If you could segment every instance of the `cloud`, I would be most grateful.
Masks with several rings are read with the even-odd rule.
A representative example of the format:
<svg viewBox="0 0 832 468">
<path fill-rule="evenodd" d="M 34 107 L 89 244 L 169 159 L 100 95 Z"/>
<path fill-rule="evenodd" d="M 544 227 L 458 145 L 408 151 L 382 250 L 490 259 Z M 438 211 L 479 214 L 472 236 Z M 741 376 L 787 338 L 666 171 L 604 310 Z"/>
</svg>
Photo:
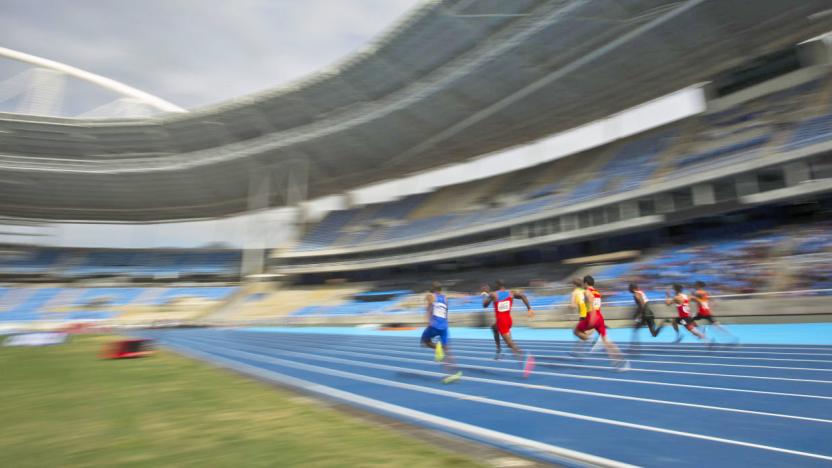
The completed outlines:
<svg viewBox="0 0 832 468">
<path fill-rule="evenodd" d="M 359 49 L 388 28 L 419 1 L 412 0 L 236 0 L 232 2 L 196 0 L 143 0 L 139 2 L 115 2 L 108 0 L 4 0 L 0 6 L 0 45 L 67 63 L 126 83 L 185 107 L 191 108 L 266 89 L 298 79 L 337 62 Z M 5 76 L 0 62 L 0 81 Z"/>
</svg>

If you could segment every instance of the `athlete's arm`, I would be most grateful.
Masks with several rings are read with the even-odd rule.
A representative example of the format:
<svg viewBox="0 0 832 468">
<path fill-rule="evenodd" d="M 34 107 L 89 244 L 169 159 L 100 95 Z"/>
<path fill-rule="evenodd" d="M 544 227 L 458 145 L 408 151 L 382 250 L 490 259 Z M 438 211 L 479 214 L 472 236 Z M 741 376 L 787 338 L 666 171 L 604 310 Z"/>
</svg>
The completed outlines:
<svg viewBox="0 0 832 468">
<path fill-rule="evenodd" d="M 492 293 L 491 291 L 484 299 L 482 308 L 488 307 L 491 303 L 491 302 L 495 300 L 493 291 Z"/>
<path fill-rule="evenodd" d="M 693 292 L 695 293 L 691 294 L 690 299 L 698 304 L 701 304 L 702 302 L 700 295 L 698 292 Z"/>
<path fill-rule="evenodd" d="M 673 297 L 668 293 L 670 292 L 665 291 L 666 296 L 665 303 L 667 306 L 671 306 L 675 300 L 675 297 Z"/>
<path fill-rule="evenodd" d="M 527 309 L 529 317 L 534 318 L 534 312 L 530 303 L 526 295 L 522 292 L 512 291 L 513 298 L 519 299 L 523 302 Z"/>
<path fill-rule="evenodd" d="M 427 304 L 426 309 L 426 321 L 428 325 L 430 324 L 432 312 L 432 305 L 435 300 L 435 296 L 431 293 L 426 294 L 426 300 Z"/>
</svg>

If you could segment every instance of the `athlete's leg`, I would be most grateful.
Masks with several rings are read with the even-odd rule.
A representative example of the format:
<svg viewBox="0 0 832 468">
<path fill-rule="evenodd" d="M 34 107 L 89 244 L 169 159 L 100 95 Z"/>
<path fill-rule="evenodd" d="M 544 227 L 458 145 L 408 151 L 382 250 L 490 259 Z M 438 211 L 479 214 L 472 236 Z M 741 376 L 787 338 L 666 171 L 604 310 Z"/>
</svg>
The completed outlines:
<svg viewBox="0 0 832 468">
<path fill-rule="evenodd" d="M 611 360 L 618 362 L 623 361 L 623 356 L 620 350 L 615 343 L 608 338 L 606 334 L 605 334 L 600 337 Z"/>
<path fill-rule="evenodd" d="M 712 327 L 718 331 L 724 336 L 728 338 L 732 344 L 738 343 L 739 339 L 735 335 L 728 331 L 726 327 L 722 326 L 720 322 L 713 317 L 713 315 L 702 316 L 701 318 L 708 321 L 710 327 Z"/>
<path fill-rule="evenodd" d="M 630 352 L 639 347 L 639 341 L 638 337 L 639 331 L 644 325 L 644 318 L 638 307 L 636 307 L 633 312 L 633 327 L 631 335 L 630 348 Z"/>
<path fill-rule="evenodd" d="M 522 358 L 523 352 L 516 344 L 513 340 L 510 332 L 501 335 L 503 339 L 507 345 L 513 352 L 516 358 Z"/>
<path fill-rule="evenodd" d="M 680 318 L 676 317 L 671 322 L 671 324 L 673 328 L 676 333 L 676 338 L 675 342 L 677 343 L 681 341 L 682 340 L 682 336 L 679 328 L 679 324 L 681 320 Z"/>
<path fill-rule="evenodd" d="M 501 351 L 501 348 L 500 335 L 497 324 L 496 323 L 492 324 L 491 329 L 496 348 L 498 355 Z"/>
<path fill-rule="evenodd" d="M 587 328 L 587 324 L 586 319 L 582 319 L 573 330 L 573 334 L 579 339 L 575 343 L 570 354 L 575 357 L 579 357 L 586 353 L 586 347 L 591 336 L 595 329 Z"/>
<path fill-rule="evenodd" d="M 696 336 L 698 339 L 703 340 L 705 339 L 705 335 L 698 330 L 697 330 L 695 322 L 691 321 L 687 321 L 685 325 L 689 332 Z"/>
<path fill-rule="evenodd" d="M 431 327 L 426 327 L 421 336 L 420 341 L 421 345 L 433 349 L 435 349 L 436 346 L 432 339 L 434 335 L 432 334 Z"/>
<path fill-rule="evenodd" d="M 512 350 L 515 357 L 522 366 L 523 374 L 523 378 L 528 378 L 535 366 L 535 359 L 530 353 L 522 351 L 513 340 L 510 331 L 502 334 L 503 339 Z"/>
<path fill-rule="evenodd" d="M 454 382 L 462 376 L 462 372 L 458 370 L 454 357 L 450 349 L 448 335 L 449 337 L 448 329 L 444 329 L 439 332 L 439 341 L 444 349 L 443 369 L 445 370 L 448 375 L 441 381 L 446 384 Z"/>
<path fill-rule="evenodd" d="M 646 323 L 650 332 L 653 337 L 657 337 L 660 332 L 662 328 L 662 324 L 656 324 L 656 320 L 652 317 L 648 317 Z"/>
<path fill-rule="evenodd" d="M 606 326 L 603 318 L 600 318 L 598 322 L 594 325 L 597 331 L 608 355 L 618 369 L 625 370 L 629 368 L 629 364 L 624 359 L 620 350 L 613 341 L 608 338 Z"/>
</svg>

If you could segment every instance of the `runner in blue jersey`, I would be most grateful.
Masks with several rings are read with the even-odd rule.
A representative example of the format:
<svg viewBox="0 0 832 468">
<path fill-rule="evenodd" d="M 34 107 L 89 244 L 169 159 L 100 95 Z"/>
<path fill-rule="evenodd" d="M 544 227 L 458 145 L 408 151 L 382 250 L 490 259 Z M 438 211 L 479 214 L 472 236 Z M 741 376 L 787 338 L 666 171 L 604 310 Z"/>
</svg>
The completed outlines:
<svg viewBox="0 0 832 468">
<path fill-rule="evenodd" d="M 442 292 L 442 287 L 440 283 L 434 282 L 430 292 L 426 296 L 427 307 L 426 312 L 427 325 L 421 337 L 421 343 L 426 346 L 435 350 L 435 361 L 444 363 L 449 375 L 443 379 L 443 383 L 450 383 L 457 380 L 461 377 L 462 372 L 455 370 L 448 345 L 448 305 L 447 298 Z M 434 338 L 438 338 L 435 343 Z"/>
</svg>

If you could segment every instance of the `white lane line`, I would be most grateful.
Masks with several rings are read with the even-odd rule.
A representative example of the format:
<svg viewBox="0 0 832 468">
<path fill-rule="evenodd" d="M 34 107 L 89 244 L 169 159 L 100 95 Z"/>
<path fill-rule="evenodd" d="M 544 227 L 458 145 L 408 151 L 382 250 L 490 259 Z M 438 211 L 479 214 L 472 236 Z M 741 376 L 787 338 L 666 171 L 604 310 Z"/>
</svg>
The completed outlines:
<svg viewBox="0 0 832 468">
<path fill-rule="evenodd" d="M 815 368 L 759 365 L 694 362 L 685 361 L 681 362 L 677 361 L 670 361 L 643 359 L 638 359 L 627 355 L 627 359 L 632 362 L 659 364 L 668 364 L 678 366 L 698 366 L 752 368 L 786 370 L 820 372 L 832 372 L 832 368 Z M 472 354 L 481 354 L 494 355 L 494 346 L 489 347 L 485 346 L 478 346 L 475 348 L 471 346 L 456 346 L 454 343 L 454 350 L 462 350 Z M 561 354 L 555 355 L 540 354 L 536 352 L 534 354 L 536 358 L 553 358 L 560 359 L 565 358 L 572 361 L 578 361 L 564 350 Z M 582 356 L 579 360 L 604 361 L 609 361 L 608 357 L 596 357 Z M 399 349 L 413 348 L 404 343 L 394 345 Z M 491 349 L 488 352 L 471 350 L 472 348 L 477 349 Z M 688 356 L 680 355 L 661 355 L 664 356 L 676 356 L 688 358 Z M 832 363 L 832 361 L 811 361 L 814 362 L 828 362 Z M 530 348 L 524 348 L 524 350 L 530 350 Z M 784 361 L 793 361 L 789 359 Z"/>
<path fill-rule="evenodd" d="M 617 378 L 579 374 L 564 373 L 536 370 L 534 374 L 580 380 L 587 380 L 645 385 L 713 391 L 719 391 L 760 395 L 827 400 L 832 400 L 832 396 L 769 391 L 738 388 L 675 383 L 636 379 Z M 411 356 L 425 357 L 425 353 L 392 351 L 385 349 L 372 348 L 382 353 Z M 465 364 L 469 368 L 496 371 L 517 372 L 513 369 Z M 464 358 L 471 360 L 487 361 L 494 364 L 492 359 L 472 358 Z"/>
<path fill-rule="evenodd" d="M 717 350 L 708 350 L 704 344 L 695 344 L 688 346 L 675 346 L 671 344 L 652 344 L 641 342 L 640 348 L 661 351 L 669 350 L 674 351 L 689 351 L 693 353 L 707 353 L 706 356 L 722 352 L 734 354 L 764 354 L 810 356 L 832 356 L 832 352 L 828 353 L 812 353 L 781 351 L 747 351 L 743 349 L 744 345 L 733 347 L 726 343 L 717 343 Z M 276 332 L 268 333 L 247 331 L 243 329 L 238 331 L 246 333 L 254 333 L 262 335 L 277 334 L 284 336 L 318 336 L 325 335 L 361 339 L 392 339 L 409 340 L 418 339 L 418 337 L 391 336 L 387 337 L 375 335 L 355 335 L 332 333 L 298 333 Z M 574 342 L 559 340 L 527 340 L 520 337 L 516 337 L 519 344 L 524 344 L 529 347 L 571 346 Z M 458 342 L 485 342 L 482 344 L 494 344 L 490 338 L 453 338 Z M 788 346 L 781 349 L 788 350 L 793 350 L 798 348 Z M 632 344 L 628 341 L 623 341 L 616 344 Z M 483 335 L 488 336 L 490 331 L 484 330 Z M 741 358 L 740 356 L 734 357 L 727 358 Z"/>
<path fill-rule="evenodd" d="M 768 354 L 788 354 L 832 356 L 832 347 L 822 345 L 812 346 L 784 345 L 780 346 L 770 345 L 716 343 L 720 351 L 735 353 Z M 299 333 L 282 331 L 262 332 L 243 329 L 239 329 L 240 332 L 264 335 L 293 335 L 316 336 L 325 335 L 349 338 L 369 338 L 410 340 L 415 337 L 398 335 L 391 331 L 389 336 L 362 334 L 351 334 L 328 332 L 324 333 L 308 332 Z M 654 343 L 648 339 L 640 342 L 643 347 L 658 350 L 671 350 L 701 352 L 712 352 L 703 344 L 698 342 L 687 344 L 666 343 L 662 342 Z M 530 339 L 525 339 L 521 336 L 517 336 L 522 342 L 532 346 L 545 346 L 554 344 L 571 345 L 574 341 L 559 339 L 550 340 Z M 456 341 L 483 342 L 492 343 L 490 330 L 482 329 L 483 338 L 458 337 Z M 827 351 L 820 353 L 789 352 L 795 350 L 818 351 Z M 781 351 L 753 351 L 767 349 Z M 619 341 L 623 344 L 633 343 L 629 341 Z"/>
<path fill-rule="evenodd" d="M 811 359 L 789 358 L 774 358 L 734 356 L 719 356 L 715 355 L 716 351 L 709 352 L 706 350 L 696 350 L 697 354 L 688 353 L 682 354 L 658 353 L 647 353 L 639 352 L 639 356 L 670 357 L 697 358 L 706 359 L 737 360 L 743 361 L 747 360 L 762 361 L 810 362 L 827 363 L 832 363 L 832 359 Z M 544 347 L 529 346 L 524 340 L 517 340 L 518 345 L 522 348 L 532 351 L 553 351 L 555 352 L 571 350 L 575 343 L 552 343 L 548 346 Z M 494 349 L 493 341 L 489 343 L 480 343 L 470 344 L 465 341 L 475 341 L 470 339 L 454 339 L 450 333 L 454 343 L 463 343 L 456 345 L 460 348 L 472 347 Z M 381 340 L 366 340 L 376 342 L 383 341 L 383 337 L 366 337 L 369 338 L 381 338 Z M 639 346 L 639 349 L 647 349 L 647 347 Z M 766 353 L 769 354 L 783 354 L 781 353 Z M 795 354 L 804 355 L 800 353 L 793 353 Z"/>
<path fill-rule="evenodd" d="M 798 393 L 778 392 L 763 390 L 755 390 L 743 388 L 723 387 L 716 387 L 712 386 L 637 379 L 628 379 L 617 377 L 604 377 L 592 375 L 545 371 L 540 370 L 538 365 L 538 370 L 535 370 L 535 374 L 556 377 L 562 377 L 580 380 L 595 380 L 611 382 L 619 382 L 668 387 L 697 389 L 741 393 L 815 399 L 822 400 L 832 400 L 832 396 L 816 395 Z M 393 354 L 399 356 L 416 356 L 423 359 L 425 355 L 412 348 L 408 351 L 398 351 L 387 348 L 377 348 L 365 346 L 360 346 L 363 349 L 376 351 L 380 354 Z M 496 371 L 517 372 L 510 368 L 464 364 L 472 369 L 480 369 Z M 481 358 L 453 355 L 459 359 L 473 361 L 485 361 L 494 364 L 494 359 Z M 354 349 L 357 347 L 349 344 L 335 345 L 327 343 L 327 347 L 337 347 L 341 349 Z M 310 341 L 305 342 L 313 346 L 322 344 L 319 342 Z M 503 362 L 513 362 L 513 358 L 509 357 Z M 270 341 L 259 341 L 262 343 L 275 344 Z M 611 368 L 604 368 L 611 371 Z"/>
<path fill-rule="evenodd" d="M 542 385 L 465 376 L 465 380 L 486 383 L 494 385 L 508 386 L 562 393 L 634 401 L 645 403 L 693 408 L 770 417 L 774 417 L 832 424 L 832 420 L 826 419 L 742 409 L 655 399 L 651 399 L 631 396 L 547 386 Z M 239 343 L 230 343 L 218 340 L 198 339 L 187 339 L 193 342 L 200 342 L 206 344 L 218 344 L 232 347 L 238 350 L 248 350 L 252 352 L 259 352 L 269 351 L 278 353 L 282 356 L 290 356 L 326 362 L 337 363 L 353 366 L 400 372 L 404 371 L 441 378 L 448 375 L 440 372 L 428 371 L 407 367 L 403 367 L 372 363 L 365 361 L 348 360 L 335 357 L 319 355 L 263 346 L 254 347 Z M 415 363 L 421 365 L 430 364 L 424 359 L 417 359 L 384 357 L 363 353 L 341 350 L 329 351 L 341 355 L 345 355 L 389 361 Z M 479 366 L 456 365 L 460 368 L 470 368 Z M 323 352 L 319 348 L 314 352 Z"/>
<path fill-rule="evenodd" d="M 698 359 L 714 359 L 744 361 L 774 361 L 797 362 L 805 362 L 832 363 L 832 359 L 815 359 L 793 358 L 758 357 L 736 356 L 720 356 L 713 353 L 702 352 L 699 354 L 687 353 L 683 354 L 667 353 L 647 353 L 639 352 L 639 356 L 670 357 L 679 357 L 689 359 L 693 358 Z M 523 346 L 523 348 L 531 350 L 548 351 L 567 351 L 571 349 L 575 343 L 567 345 L 567 344 L 543 348 L 539 348 L 528 346 Z M 462 347 L 490 348 L 494 347 L 493 342 L 490 347 L 485 344 L 478 344 L 474 345 L 466 344 Z M 523 344 L 519 339 L 517 344 Z"/>
<path fill-rule="evenodd" d="M 662 369 L 652 369 L 631 367 L 627 372 L 655 373 L 666 374 L 704 376 L 727 378 L 776 381 L 828 384 L 832 384 L 832 380 L 804 379 L 799 378 L 779 377 L 735 374 L 729 374 L 710 372 L 700 372 Z M 564 363 L 550 362 L 540 363 L 549 366 L 592 369 L 610 370 L 610 366 L 602 366 L 573 363 L 575 362 Z M 472 360 L 490 360 L 492 359 L 472 357 L 469 354 L 490 354 L 483 352 L 460 351 L 458 348 L 454 348 L 455 355 L 465 357 Z"/>
<path fill-rule="evenodd" d="M 730 439 L 678 431 L 654 426 L 632 423 L 611 419 L 576 414 L 518 403 L 509 402 L 457 392 L 393 381 L 324 367 L 292 362 L 287 360 L 241 351 L 225 349 L 220 354 L 236 356 L 254 361 L 291 368 L 358 381 L 423 393 L 461 399 L 494 406 L 510 408 L 530 412 L 592 422 L 602 424 L 646 431 L 731 445 L 740 446 L 828 461 L 832 461 L 832 456 L 777 447 Z M 211 351 L 211 355 L 217 354 Z"/>
<path fill-rule="evenodd" d="M 825 351 L 817 354 L 832 356 L 832 347 L 820 345 L 816 346 L 809 346 L 787 345 L 778 346 L 772 345 L 735 344 L 720 342 L 716 346 L 721 347 L 720 351 L 733 352 L 743 352 L 769 354 L 779 354 L 786 352 L 797 350 L 816 351 Z M 657 349 L 671 349 L 683 351 L 707 351 L 707 345 L 700 342 L 692 342 L 688 344 L 678 344 L 666 342 L 654 342 L 648 337 L 640 342 L 645 347 Z M 562 344 L 568 345 L 572 343 L 572 339 L 566 340 L 552 340 L 524 339 L 523 342 L 535 345 Z M 458 338 L 459 340 L 472 341 L 490 341 L 490 330 L 484 329 L 483 338 Z M 378 335 L 362 335 L 370 337 L 385 338 Z M 781 351 L 764 352 L 761 350 L 779 350 Z M 626 343 L 631 344 L 631 341 L 621 341 L 621 343 Z M 340 335 L 343 336 L 362 336 L 360 335 Z M 810 353 L 790 353 L 793 354 L 812 354 Z"/>
<path fill-rule="evenodd" d="M 562 461 L 583 463 L 592 466 L 615 468 L 630 468 L 635 466 L 621 462 L 496 431 L 400 406 L 337 389 L 215 355 L 171 345 L 177 352 L 239 372 L 243 372 L 265 380 L 290 386 L 305 392 L 309 392 L 358 406 L 376 412 L 381 412 L 425 424 L 432 427 L 501 447 L 542 456 L 541 458 Z"/>
</svg>

